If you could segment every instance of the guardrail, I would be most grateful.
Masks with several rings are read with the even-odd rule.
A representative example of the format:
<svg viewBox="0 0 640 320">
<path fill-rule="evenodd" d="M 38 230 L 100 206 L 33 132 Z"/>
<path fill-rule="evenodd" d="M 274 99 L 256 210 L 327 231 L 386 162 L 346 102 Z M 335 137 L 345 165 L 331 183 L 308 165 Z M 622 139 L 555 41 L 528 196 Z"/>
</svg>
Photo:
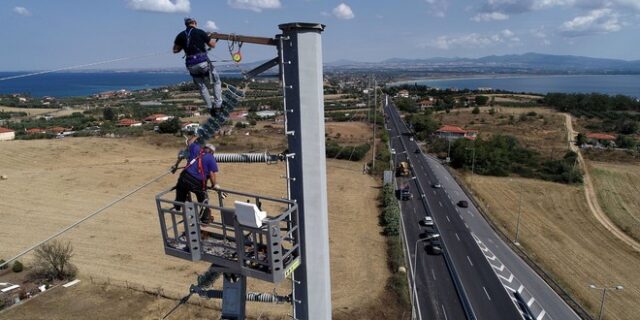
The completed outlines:
<svg viewBox="0 0 640 320">
<path fill-rule="evenodd" d="M 581 319 L 592 320 L 594 319 L 578 302 L 574 300 L 568 292 L 549 274 L 530 257 L 521 247 L 514 245 L 509 237 L 500 229 L 496 226 L 492 220 L 480 205 L 471 192 L 456 175 L 452 172 L 450 167 L 444 166 L 445 168 L 458 184 L 480 213 L 491 227 L 509 247 L 529 265 L 562 299 L 566 303 L 574 310 Z"/>
</svg>

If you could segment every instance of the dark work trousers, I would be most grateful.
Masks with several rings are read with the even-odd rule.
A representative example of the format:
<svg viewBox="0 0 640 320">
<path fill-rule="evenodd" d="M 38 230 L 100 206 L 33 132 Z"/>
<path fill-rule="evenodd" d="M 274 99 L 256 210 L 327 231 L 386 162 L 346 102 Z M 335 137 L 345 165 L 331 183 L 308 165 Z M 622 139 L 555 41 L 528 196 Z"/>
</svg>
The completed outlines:
<svg viewBox="0 0 640 320">
<path fill-rule="evenodd" d="M 203 188 L 203 184 L 202 180 L 194 177 L 190 174 L 185 171 L 182 171 L 178 180 L 176 187 L 176 202 L 185 202 L 190 192 L 193 192 L 196 196 L 198 202 L 203 204 L 207 197 L 206 192 Z M 202 222 L 206 223 L 210 222 L 211 216 L 210 208 L 206 208 L 201 219 Z"/>
</svg>

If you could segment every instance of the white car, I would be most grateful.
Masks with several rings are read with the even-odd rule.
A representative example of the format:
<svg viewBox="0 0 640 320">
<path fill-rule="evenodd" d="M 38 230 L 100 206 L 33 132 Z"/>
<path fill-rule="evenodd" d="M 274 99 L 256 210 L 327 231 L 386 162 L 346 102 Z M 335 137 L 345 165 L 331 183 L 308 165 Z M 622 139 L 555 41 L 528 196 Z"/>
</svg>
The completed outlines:
<svg viewBox="0 0 640 320">
<path fill-rule="evenodd" d="M 426 226 L 430 226 L 434 225 L 434 224 L 433 220 L 431 216 L 425 216 L 421 221 L 422 225 Z"/>
</svg>

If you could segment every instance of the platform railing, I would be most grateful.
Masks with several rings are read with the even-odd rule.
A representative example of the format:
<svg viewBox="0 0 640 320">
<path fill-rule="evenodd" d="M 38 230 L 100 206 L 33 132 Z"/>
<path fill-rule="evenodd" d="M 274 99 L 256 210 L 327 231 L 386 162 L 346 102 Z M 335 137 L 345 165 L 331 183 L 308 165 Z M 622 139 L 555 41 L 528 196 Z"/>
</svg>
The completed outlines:
<svg viewBox="0 0 640 320">
<path fill-rule="evenodd" d="M 202 203 L 186 201 L 182 202 L 174 202 L 175 194 L 172 189 L 159 193 L 156 197 L 156 201 L 165 252 L 168 255 L 191 261 L 208 261 L 226 271 L 275 283 L 280 282 L 301 264 L 300 252 L 297 204 L 293 201 L 222 189 L 208 190 L 209 199 Z M 258 228 L 239 224 L 235 214 L 234 201 L 248 202 L 267 212 L 268 216 L 262 220 L 262 226 Z M 211 214 L 210 222 L 206 224 L 200 223 L 200 216 L 206 210 L 210 210 Z"/>
</svg>

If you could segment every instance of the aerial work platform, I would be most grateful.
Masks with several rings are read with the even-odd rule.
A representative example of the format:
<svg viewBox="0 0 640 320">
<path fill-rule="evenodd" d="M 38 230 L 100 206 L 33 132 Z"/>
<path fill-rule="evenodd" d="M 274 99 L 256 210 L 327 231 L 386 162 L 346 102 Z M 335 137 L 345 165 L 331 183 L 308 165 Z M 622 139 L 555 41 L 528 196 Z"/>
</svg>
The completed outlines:
<svg viewBox="0 0 640 320">
<path fill-rule="evenodd" d="M 212 263 L 219 271 L 246 276 L 278 284 L 301 264 L 299 236 L 297 204 L 293 201 L 228 190 L 208 190 L 210 203 L 186 202 L 173 201 L 174 193 L 172 188 L 157 195 L 156 200 L 164 246 L 166 254 L 190 261 L 206 261 Z M 207 224 L 200 223 L 200 214 L 207 209 L 211 211 L 211 222 Z"/>
</svg>

